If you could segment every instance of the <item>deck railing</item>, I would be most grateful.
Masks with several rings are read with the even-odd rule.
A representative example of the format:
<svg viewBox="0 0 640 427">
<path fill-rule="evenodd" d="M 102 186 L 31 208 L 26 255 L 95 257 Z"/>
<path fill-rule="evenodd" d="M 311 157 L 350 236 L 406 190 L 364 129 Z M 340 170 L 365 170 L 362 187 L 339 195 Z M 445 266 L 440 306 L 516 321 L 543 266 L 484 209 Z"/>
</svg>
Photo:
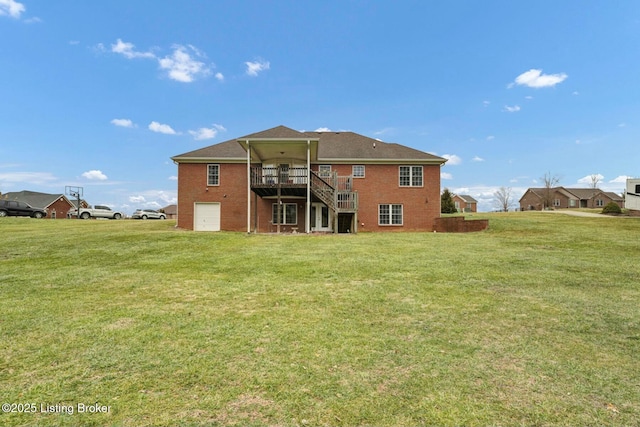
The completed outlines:
<svg viewBox="0 0 640 427">
<path fill-rule="evenodd" d="M 306 185 L 307 183 L 308 172 L 307 168 L 301 167 L 284 168 L 278 167 L 265 167 L 255 166 L 251 168 L 251 186 L 267 186 L 280 184 L 285 185 L 293 184 L 296 185 Z"/>
<path fill-rule="evenodd" d="M 358 193 L 353 191 L 352 184 L 352 177 L 345 177 L 337 176 L 337 172 L 325 172 L 319 173 L 312 170 L 310 175 L 308 169 L 304 167 L 271 167 L 253 166 L 251 169 L 251 186 L 255 188 L 276 187 L 299 187 L 307 185 L 307 180 L 311 177 L 311 192 L 334 211 L 353 212 L 357 211 L 358 207 Z"/>
</svg>

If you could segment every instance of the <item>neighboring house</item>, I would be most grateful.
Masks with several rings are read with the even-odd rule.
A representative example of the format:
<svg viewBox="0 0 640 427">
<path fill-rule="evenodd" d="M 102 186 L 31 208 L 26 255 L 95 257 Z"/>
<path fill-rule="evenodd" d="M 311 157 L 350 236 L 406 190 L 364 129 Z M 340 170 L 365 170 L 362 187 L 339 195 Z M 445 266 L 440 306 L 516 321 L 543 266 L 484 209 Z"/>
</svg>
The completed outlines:
<svg viewBox="0 0 640 427">
<path fill-rule="evenodd" d="M 459 195 L 455 194 L 452 198 L 456 209 L 459 212 L 477 212 L 477 201 L 472 197 L 468 195 Z"/>
<path fill-rule="evenodd" d="M 67 198 L 64 194 L 50 194 L 24 190 L 19 192 L 10 192 L 2 195 L 3 199 L 25 202 L 34 207 L 41 208 L 47 212 L 47 218 L 56 219 L 67 218 L 67 214 L 70 209 L 74 208 L 74 203 Z"/>
<path fill-rule="evenodd" d="M 519 200 L 520 210 L 542 210 L 546 208 L 558 209 L 571 208 L 602 208 L 612 201 L 622 208 L 625 200 L 619 195 L 612 192 L 606 192 L 596 188 L 576 188 L 554 187 L 552 188 L 529 188 Z"/>
<path fill-rule="evenodd" d="M 640 179 L 627 179 L 626 185 L 625 204 L 625 208 L 632 210 L 636 210 L 640 211 Z"/>
<path fill-rule="evenodd" d="M 400 144 L 387 143 L 351 132 L 301 132 L 282 126 L 270 129 L 172 157 L 178 165 L 178 227 L 203 231 L 296 232 L 419 231 L 432 231 L 436 220 L 440 215 L 440 168 L 447 160 Z"/>
<path fill-rule="evenodd" d="M 160 211 L 165 213 L 167 219 L 176 219 L 177 217 L 177 206 L 176 204 L 172 204 L 160 209 Z"/>
</svg>

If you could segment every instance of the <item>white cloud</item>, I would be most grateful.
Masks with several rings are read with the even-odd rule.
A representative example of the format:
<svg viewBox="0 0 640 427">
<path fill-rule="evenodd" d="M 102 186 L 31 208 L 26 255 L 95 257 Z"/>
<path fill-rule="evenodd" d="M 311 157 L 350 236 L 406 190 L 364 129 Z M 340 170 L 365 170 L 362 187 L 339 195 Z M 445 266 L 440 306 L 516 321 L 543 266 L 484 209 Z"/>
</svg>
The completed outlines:
<svg viewBox="0 0 640 427">
<path fill-rule="evenodd" d="M 458 165 L 462 163 L 462 159 L 458 156 L 454 154 L 453 155 L 447 154 L 445 154 L 441 156 L 449 161 L 447 161 L 446 165 Z"/>
<path fill-rule="evenodd" d="M 168 70 L 168 77 L 174 80 L 187 83 L 194 81 L 197 77 L 209 75 L 211 72 L 209 67 L 203 62 L 199 61 L 192 56 L 202 57 L 204 56 L 199 50 L 192 46 L 175 45 L 173 54 L 159 60 L 160 69 Z"/>
<path fill-rule="evenodd" d="M 148 129 L 154 132 L 173 135 L 177 134 L 177 132 L 171 128 L 171 126 L 154 121 L 153 121 L 149 124 Z"/>
<path fill-rule="evenodd" d="M 517 105 L 512 106 L 508 106 L 506 104 L 503 111 L 510 112 L 510 113 L 517 112 L 521 110 L 521 107 Z"/>
<path fill-rule="evenodd" d="M 178 179 L 178 177 L 174 175 L 172 177 L 171 175 L 168 179 L 172 181 L 177 181 Z"/>
<path fill-rule="evenodd" d="M 128 201 L 138 206 L 136 207 L 157 209 L 167 205 L 177 203 L 177 196 L 174 192 L 170 192 L 162 190 L 149 190 L 141 193 L 129 196 Z"/>
<path fill-rule="evenodd" d="M 219 72 L 215 74 L 215 78 L 219 81 L 224 81 L 224 75 L 221 73 Z"/>
<path fill-rule="evenodd" d="M 483 100 L 483 105 L 484 107 L 488 107 L 491 103 L 490 101 L 486 100 L 484 102 Z"/>
<path fill-rule="evenodd" d="M 108 179 L 108 178 L 102 171 L 98 170 L 91 170 L 86 172 L 85 172 L 81 175 L 85 178 L 91 180 L 96 180 L 103 181 Z"/>
<path fill-rule="evenodd" d="M 195 140 L 201 140 L 214 139 L 217 134 L 217 130 L 214 128 L 199 128 L 198 130 L 194 131 L 190 130 L 189 133 L 193 136 Z"/>
<path fill-rule="evenodd" d="M 487 136 L 486 139 L 487 141 L 491 141 L 491 140 L 495 139 L 495 136 L 491 135 Z"/>
<path fill-rule="evenodd" d="M 633 177 L 625 175 L 621 175 L 612 180 L 608 181 L 610 183 L 622 183 L 626 184 L 627 179 L 632 179 Z"/>
<path fill-rule="evenodd" d="M 144 196 L 131 196 L 127 199 L 132 203 L 142 203 L 146 202 L 146 200 Z"/>
<path fill-rule="evenodd" d="M 551 74 L 542 74 L 542 69 L 532 69 L 525 72 L 516 77 L 515 81 L 507 86 L 510 88 L 516 85 L 521 85 L 533 88 L 552 87 L 564 81 L 569 76 L 565 73 Z"/>
<path fill-rule="evenodd" d="M 472 161 L 477 162 L 483 162 L 484 160 L 484 159 L 478 156 L 475 156 L 472 160 Z"/>
<path fill-rule="evenodd" d="M 452 180 L 453 178 L 452 174 L 450 173 L 445 172 L 441 172 L 440 177 L 441 175 L 441 179 L 446 180 Z"/>
<path fill-rule="evenodd" d="M 55 176 L 50 173 L 46 172 L 11 172 L 9 173 L 0 173 L 0 183 L 4 184 L 11 183 L 24 183 L 40 185 L 45 184 L 49 184 L 58 180 Z"/>
<path fill-rule="evenodd" d="M 213 128 L 200 128 L 195 131 L 189 130 L 188 133 L 192 135 L 195 140 L 202 140 L 211 139 L 215 138 L 219 131 L 226 131 L 226 127 L 225 129 L 224 126 L 217 124 L 213 124 Z"/>
<path fill-rule="evenodd" d="M 117 39 L 116 44 L 111 44 L 111 50 L 112 52 L 121 54 L 129 59 L 138 58 L 155 58 L 154 54 L 150 52 L 139 52 L 134 50 L 135 47 L 132 43 L 124 42 L 120 39 Z"/>
<path fill-rule="evenodd" d="M 9 16 L 16 19 L 20 18 L 20 16 L 26 9 L 24 5 L 14 0 L 0 0 L 0 16 Z"/>
<path fill-rule="evenodd" d="M 584 177 L 577 180 L 577 183 L 582 184 L 592 185 L 594 178 L 599 182 L 603 182 L 602 181 L 604 178 L 604 176 L 600 174 L 591 174 L 593 175 L 588 175 Z"/>
<path fill-rule="evenodd" d="M 327 127 L 320 127 L 315 130 L 315 132 L 331 132 L 331 129 Z"/>
<path fill-rule="evenodd" d="M 260 72 L 271 69 L 270 68 L 270 63 L 267 61 L 259 60 L 256 62 L 245 62 L 246 67 L 246 74 L 252 76 L 257 76 Z"/>
<path fill-rule="evenodd" d="M 110 121 L 113 125 L 121 127 L 131 128 L 136 127 L 130 119 L 114 119 Z"/>
</svg>

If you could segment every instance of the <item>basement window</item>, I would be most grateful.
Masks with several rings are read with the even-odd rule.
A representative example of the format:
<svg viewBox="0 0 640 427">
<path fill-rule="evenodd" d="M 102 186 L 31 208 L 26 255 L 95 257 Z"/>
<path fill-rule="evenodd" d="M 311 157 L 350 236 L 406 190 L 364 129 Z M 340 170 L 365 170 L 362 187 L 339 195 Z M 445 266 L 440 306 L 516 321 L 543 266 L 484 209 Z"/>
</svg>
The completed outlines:
<svg viewBox="0 0 640 427">
<path fill-rule="evenodd" d="M 272 224 L 278 224 L 278 213 L 280 213 L 280 225 L 297 225 L 297 204 L 293 203 L 285 203 L 281 204 L 274 203 L 272 206 Z M 280 207 L 280 209 L 277 208 Z"/>
<path fill-rule="evenodd" d="M 403 225 L 403 208 L 402 204 L 379 204 L 379 225 Z"/>
</svg>

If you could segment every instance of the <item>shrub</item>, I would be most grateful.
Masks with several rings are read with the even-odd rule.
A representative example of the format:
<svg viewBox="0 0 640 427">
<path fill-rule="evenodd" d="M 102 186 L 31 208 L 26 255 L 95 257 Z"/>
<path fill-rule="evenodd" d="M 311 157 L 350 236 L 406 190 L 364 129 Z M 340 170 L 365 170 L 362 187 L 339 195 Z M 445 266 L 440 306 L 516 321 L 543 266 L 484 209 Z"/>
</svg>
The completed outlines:
<svg viewBox="0 0 640 427">
<path fill-rule="evenodd" d="M 612 201 L 613 202 L 610 202 L 603 208 L 602 213 L 605 214 L 620 214 L 622 211 L 619 205 Z"/>
</svg>

